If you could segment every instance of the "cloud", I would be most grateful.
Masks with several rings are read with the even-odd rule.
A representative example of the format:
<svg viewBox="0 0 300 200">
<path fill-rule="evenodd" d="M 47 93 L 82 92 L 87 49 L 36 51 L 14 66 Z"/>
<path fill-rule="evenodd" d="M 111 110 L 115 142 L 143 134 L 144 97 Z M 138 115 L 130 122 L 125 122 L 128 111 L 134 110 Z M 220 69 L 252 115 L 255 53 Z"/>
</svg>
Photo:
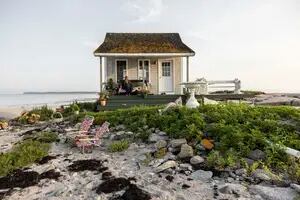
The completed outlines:
<svg viewBox="0 0 300 200">
<path fill-rule="evenodd" d="M 163 0 L 129 0 L 122 6 L 122 10 L 133 19 L 132 20 L 131 22 L 136 23 L 138 23 L 155 22 L 159 20 L 163 10 L 165 6 L 163 4 Z"/>
</svg>

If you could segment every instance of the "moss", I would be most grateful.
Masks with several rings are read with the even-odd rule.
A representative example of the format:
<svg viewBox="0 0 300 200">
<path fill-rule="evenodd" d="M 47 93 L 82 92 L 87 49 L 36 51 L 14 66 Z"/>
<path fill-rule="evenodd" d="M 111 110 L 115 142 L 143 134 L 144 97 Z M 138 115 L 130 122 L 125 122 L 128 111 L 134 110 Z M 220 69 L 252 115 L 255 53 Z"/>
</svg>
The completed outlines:
<svg viewBox="0 0 300 200">
<path fill-rule="evenodd" d="M 125 150 L 128 149 L 129 145 L 129 141 L 127 140 L 119 140 L 121 141 L 116 141 L 111 143 L 108 148 L 109 151 L 112 152 L 120 152 Z"/>
<path fill-rule="evenodd" d="M 158 150 L 154 153 L 154 157 L 160 159 L 158 158 L 163 158 L 166 154 L 167 153 L 167 149 L 166 148 L 162 148 Z"/>
</svg>

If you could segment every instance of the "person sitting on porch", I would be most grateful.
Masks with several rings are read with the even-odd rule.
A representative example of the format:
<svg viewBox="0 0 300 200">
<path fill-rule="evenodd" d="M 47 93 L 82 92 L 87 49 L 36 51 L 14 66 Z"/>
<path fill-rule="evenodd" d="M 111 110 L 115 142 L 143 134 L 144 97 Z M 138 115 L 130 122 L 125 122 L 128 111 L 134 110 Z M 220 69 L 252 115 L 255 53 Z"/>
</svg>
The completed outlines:
<svg viewBox="0 0 300 200">
<path fill-rule="evenodd" d="M 119 90 L 119 93 L 125 93 L 125 95 L 129 95 L 132 91 L 132 85 L 128 78 L 128 76 L 125 76 L 125 78 L 121 83 Z M 123 92 L 120 92 L 121 91 Z"/>
</svg>

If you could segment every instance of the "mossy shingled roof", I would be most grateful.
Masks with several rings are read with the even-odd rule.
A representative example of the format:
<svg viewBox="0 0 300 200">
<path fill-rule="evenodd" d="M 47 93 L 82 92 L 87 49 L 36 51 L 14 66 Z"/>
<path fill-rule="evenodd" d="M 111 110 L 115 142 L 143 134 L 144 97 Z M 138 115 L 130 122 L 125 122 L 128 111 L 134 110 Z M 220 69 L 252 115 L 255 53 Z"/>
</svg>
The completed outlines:
<svg viewBox="0 0 300 200">
<path fill-rule="evenodd" d="M 104 41 L 93 53 L 190 53 L 194 54 L 193 50 L 183 43 L 178 33 L 107 33 Z"/>
</svg>

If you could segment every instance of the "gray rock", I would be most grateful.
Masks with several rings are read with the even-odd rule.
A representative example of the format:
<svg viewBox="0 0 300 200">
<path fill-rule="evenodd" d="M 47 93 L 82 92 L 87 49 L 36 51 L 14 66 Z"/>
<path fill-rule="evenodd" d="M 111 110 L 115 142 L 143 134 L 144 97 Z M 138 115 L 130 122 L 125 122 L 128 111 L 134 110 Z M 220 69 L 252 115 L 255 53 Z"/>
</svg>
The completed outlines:
<svg viewBox="0 0 300 200">
<path fill-rule="evenodd" d="M 62 134 L 58 134 L 58 138 L 60 143 L 66 143 L 67 138 L 66 135 Z"/>
<path fill-rule="evenodd" d="M 178 158 L 182 159 L 191 158 L 193 155 L 193 148 L 187 144 L 183 144 L 181 147 L 180 153 L 178 154 Z"/>
<path fill-rule="evenodd" d="M 291 101 L 291 105 L 294 106 L 300 106 L 300 99 L 295 99 Z"/>
<path fill-rule="evenodd" d="M 238 184 L 228 183 L 224 186 L 221 186 L 219 190 L 219 192 L 220 192 L 224 194 L 237 194 L 242 195 L 245 191 L 246 193 L 247 188 L 245 186 Z"/>
<path fill-rule="evenodd" d="M 165 160 L 163 159 L 158 159 L 151 161 L 149 164 L 149 166 L 153 166 L 155 168 L 161 165 Z"/>
<path fill-rule="evenodd" d="M 167 133 L 162 131 L 160 131 L 159 130 L 158 135 L 163 136 L 167 136 Z"/>
<path fill-rule="evenodd" d="M 300 185 L 292 183 L 291 185 L 290 183 L 290 187 L 297 191 L 299 194 L 300 192 Z"/>
<path fill-rule="evenodd" d="M 246 163 L 250 166 L 254 163 L 254 160 L 247 158 L 243 158 L 243 161 L 244 159 Z"/>
<path fill-rule="evenodd" d="M 191 178 L 195 180 L 197 180 L 204 181 L 204 182 L 208 181 L 212 178 L 213 174 L 211 171 L 198 170 L 196 171 L 191 174 Z"/>
<path fill-rule="evenodd" d="M 121 130 L 125 130 L 126 129 L 125 125 L 121 124 L 122 125 L 117 125 L 115 128 L 115 130 L 120 131 Z"/>
<path fill-rule="evenodd" d="M 161 140 L 168 140 L 168 136 L 161 136 L 157 134 L 153 133 L 149 135 L 148 141 L 152 143 L 155 143 Z"/>
<path fill-rule="evenodd" d="M 164 163 L 156 168 L 155 169 L 154 171 L 157 173 L 161 172 L 167 169 L 176 167 L 177 165 L 177 163 L 175 161 L 171 160 L 169 161 L 168 161 Z"/>
<path fill-rule="evenodd" d="M 187 170 L 192 171 L 192 166 L 191 165 L 187 163 L 182 163 L 184 164 L 179 164 L 179 168 L 182 170 L 186 170 L 185 171 Z"/>
<path fill-rule="evenodd" d="M 262 151 L 258 149 L 254 149 L 256 150 L 251 151 L 248 156 L 248 158 L 249 158 L 255 161 L 262 160 L 266 159 L 265 158 L 265 153 Z"/>
<path fill-rule="evenodd" d="M 271 187 L 259 185 L 252 185 L 248 188 L 251 193 L 260 195 L 263 199 L 272 200 L 293 200 L 299 197 L 296 191 L 290 188 L 278 187 Z"/>
<path fill-rule="evenodd" d="M 186 139 L 182 138 L 184 139 L 174 139 L 170 141 L 170 146 L 173 148 L 179 148 L 182 146 L 180 145 L 186 144 L 187 144 L 187 143 Z"/>
<path fill-rule="evenodd" d="M 149 128 L 148 125 L 144 125 L 143 128 L 145 130 L 147 130 Z M 152 131 L 151 129 L 150 131 Z"/>
<path fill-rule="evenodd" d="M 74 128 L 79 130 L 81 125 L 81 123 L 77 123 L 74 127 Z"/>
<path fill-rule="evenodd" d="M 43 130 L 46 132 L 51 132 L 53 130 L 51 128 L 47 127 L 47 128 Z"/>
<path fill-rule="evenodd" d="M 263 181 L 270 181 L 271 179 L 271 178 L 265 170 L 261 169 L 257 169 L 252 173 L 252 177 Z"/>
<path fill-rule="evenodd" d="M 241 176 L 247 173 L 247 170 L 244 168 L 239 169 L 235 170 L 235 174 L 239 176 Z"/>
<path fill-rule="evenodd" d="M 167 146 L 167 142 L 164 140 L 160 140 L 156 142 L 155 146 L 157 149 L 161 149 L 166 147 Z"/>
<path fill-rule="evenodd" d="M 190 163 L 193 165 L 198 165 L 204 162 L 204 158 L 201 157 L 201 156 L 195 155 L 197 156 L 193 156 L 190 160 Z"/>
</svg>

